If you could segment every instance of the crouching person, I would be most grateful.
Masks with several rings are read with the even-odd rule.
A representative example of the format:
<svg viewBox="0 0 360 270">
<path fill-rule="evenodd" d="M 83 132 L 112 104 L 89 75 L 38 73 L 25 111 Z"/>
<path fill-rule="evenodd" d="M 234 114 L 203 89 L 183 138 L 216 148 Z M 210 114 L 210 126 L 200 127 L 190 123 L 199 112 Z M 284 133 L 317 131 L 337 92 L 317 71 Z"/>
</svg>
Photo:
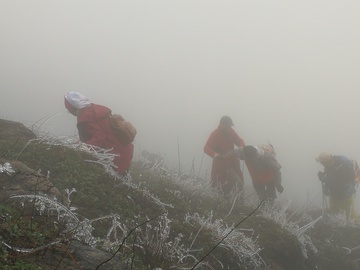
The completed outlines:
<svg viewBox="0 0 360 270">
<path fill-rule="evenodd" d="M 345 212 L 346 217 L 358 222 L 358 218 L 356 215 L 354 207 L 354 195 L 356 191 L 354 164 L 352 160 L 342 155 L 332 155 L 328 153 L 321 153 L 316 159 L 324 168 L 324 170 L 318 172 L 318 177 L 322 184 L 323 191 L 324 195 L 329 197 L 329 209 L 331 213 L 336 214 L 343 212 Z"/>
<path fill-rule="evenodd" d="M 244 147 L 233 150 L 233 154 L 235 154 L 239 159 L 244 160 L 248 170 L 251 177 L 253 186 L 260 200 L 267 200 L 273 202 L 277 197 L 277 192 L 282 193 L 284 189 L 281 183 L 282 182 L 281 173 L 281 166 L 277 160 L 274 154 L 264 150 L 264 148 L 260 146 L 255 146 L 249 145 Z"/>
<path fill-rule="evenodd" d="M 117 166 L 116 170 L 121 175 L 126 175 L 131 164 L 133 156 L 133 149 L 134 147 L 132 143 L 124 144 L 118 139 L 113 130 L 110 121 L 111 110 L 108 108 L 102 105 L 91 103 L 87 97 L 80 93 L 71 91 L 64 96 L 64 104 L 66 109 L 77 118 L 77 124 L 78 134 L 81 141 L 87 144 L 107 149 L 113 149 L 109 152 L 116 154 L 113 163 Z"/>
</svg>

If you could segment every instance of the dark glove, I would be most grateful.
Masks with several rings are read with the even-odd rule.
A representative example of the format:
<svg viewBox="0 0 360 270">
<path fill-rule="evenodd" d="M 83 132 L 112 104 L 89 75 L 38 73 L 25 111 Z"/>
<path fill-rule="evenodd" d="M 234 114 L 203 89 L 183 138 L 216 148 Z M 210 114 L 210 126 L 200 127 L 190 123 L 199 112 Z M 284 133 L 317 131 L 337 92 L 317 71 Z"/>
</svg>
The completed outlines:
<svg viewBox="0 0 360 270">
<path fill-rule="evenodd" d="M 326 176 L 324 172 L 320 171 L 318 173 L 318 177 L 321 182 L 325 182 L 326 180 Z"/>
<path fill-rule="evenodd" d="M 280 193 L 282 193 L 284 191 L 284 187 L 280 184 L 279 183 L 276 187 L 276 190 Z"/>
</svg>

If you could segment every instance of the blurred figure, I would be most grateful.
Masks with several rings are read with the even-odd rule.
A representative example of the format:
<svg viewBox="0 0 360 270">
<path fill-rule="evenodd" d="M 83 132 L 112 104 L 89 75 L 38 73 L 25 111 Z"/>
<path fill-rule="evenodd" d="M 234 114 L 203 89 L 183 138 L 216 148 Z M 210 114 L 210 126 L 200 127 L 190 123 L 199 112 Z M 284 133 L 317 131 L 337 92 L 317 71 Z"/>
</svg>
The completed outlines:
<svg viewBox="0 0 360 270">
<path fill-rule="evenodd" d="M 70 92 L 65 95 L 65 107 L 71 114 L 77 117 L 77 127 L 80 140 L 84 143 L 106 149 L 112 149 L 111 153 L 119 155 L 114 158 L 114 163 L 117 167 L 117 170 L 120 175 L 125 175 L 131 164 L 133 156 L 133 144 L 122 144 L 114 133 L 110 123 L 111 110 L 104 106 L 91 103 L 87 97 L 77 92 Z"/>
<path fill-rule="evenodd" d="M 354 167 L 354 162 L 350 159 L 341 155 L 333 155 L 323 152 L 316 159 L 324 168 L 324 170 L 318 172 L 318 177 L 322 184 L 323 192 L 324 196 L 329 196 L 329 200 L 330 212 L 336 214 L 340 213 L 344 211 L 347 219 L 351 219 L 357 221 L 358 219 L 355 212 L 354 205 L 354 195 L 356 191 L 356 184 L 355 179 L 356 177 Z"/>
<path fill-rule="evenodd" d="M 271 145 L 265 145 L 255 146 L 249 145 L 244 147 L 233 150 L 233 152 L 236 156 L 242 160 L 244 160 L 247 167 L 250 175 L 252 179 L 253 186 L 260 200 L 274 201 L 277 197 L 276 191 L 282 193 L 284 189 L 281 183 L 282 182 L 281 171 L 281 166 L 277 160 L 275 156 L 275 152 Z"/>
<path fill-rule="evenodd" d="M 243 174 L 240 167 L 240 161 L 235 157 L 224 157 L 223 155 L 234 149 L 234 146 L 243 147 L 245 144 L 244 140 L 238 135 L 232 127 L 233 123 L 232 119 L 228 116 L 223 116 L 220 120 L 219 126 L 211 133 L 204 147 L 204 152 L 208 155 L 213 158 L 211 174 L 211 183 L 212 187 L 217 188 L 225 195 L 229 195 L 232 190 L 239 192 L 243 190 L 244 181 L 243 178 Z"/>
</svg>

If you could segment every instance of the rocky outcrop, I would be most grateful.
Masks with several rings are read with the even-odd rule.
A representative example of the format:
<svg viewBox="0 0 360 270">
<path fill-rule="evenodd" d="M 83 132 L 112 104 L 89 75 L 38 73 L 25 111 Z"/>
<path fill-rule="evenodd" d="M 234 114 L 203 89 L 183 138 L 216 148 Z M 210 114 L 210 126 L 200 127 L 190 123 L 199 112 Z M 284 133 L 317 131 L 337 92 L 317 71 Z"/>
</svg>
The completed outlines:
<svg viewBox="0 0 360 270">
<path fill-rule="evenodd" d="M 8 198 L 13 195 L 34 194 L 38 194 L 47 195 L 50 199 L 56 198 L 58 202 L 62 202 L 65 206 L 68 203 L 67 198 L 61 194 L 61 193 L 47 177 L 41 173 L 32 169 L 28 167 L 20 161 L 11 161 L 4 159 L 0 159 L 0 165 L 4 165 L 5 163 L 9 163 L 11 167 L 14 172 L 10 174 L 8 173 L 0 173 L 0 184 L 1 188 L 0 197 L 0 201 L 6 200 Z"/>
<path fill-rule="evenodd" d="M 31 139 L 35 139 L 36 135 L 31 130 L 26 127 L 21 123 L 11 121 L 2 119 L 0 119 L 0 140 L 8 140 L 10 139 L 15 141 L 18 140 L 23 140 L 27 141 Z"/>
</svg>

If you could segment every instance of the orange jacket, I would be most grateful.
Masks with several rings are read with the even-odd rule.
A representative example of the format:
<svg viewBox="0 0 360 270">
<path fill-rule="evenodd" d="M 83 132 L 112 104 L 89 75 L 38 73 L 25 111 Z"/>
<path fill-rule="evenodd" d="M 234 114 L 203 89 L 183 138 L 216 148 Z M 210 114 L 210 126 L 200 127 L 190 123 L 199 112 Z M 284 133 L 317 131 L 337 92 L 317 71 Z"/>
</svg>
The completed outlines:
<svg viewBox="0 0 360 270">
<path fill-rule="evenodd" d="M 274 182 L 272 183 L 277 184 L 281 183 L 281 174 L 280 172 L 281 166 L 273 155 L 269 153 L 265 152 L 259 159 L 255 161 L 245 160 L 245 163 L 248 169 L 248 170 L 253 182 L 262 183 L 266 184 L 267 183 Z"/>
</svg>

